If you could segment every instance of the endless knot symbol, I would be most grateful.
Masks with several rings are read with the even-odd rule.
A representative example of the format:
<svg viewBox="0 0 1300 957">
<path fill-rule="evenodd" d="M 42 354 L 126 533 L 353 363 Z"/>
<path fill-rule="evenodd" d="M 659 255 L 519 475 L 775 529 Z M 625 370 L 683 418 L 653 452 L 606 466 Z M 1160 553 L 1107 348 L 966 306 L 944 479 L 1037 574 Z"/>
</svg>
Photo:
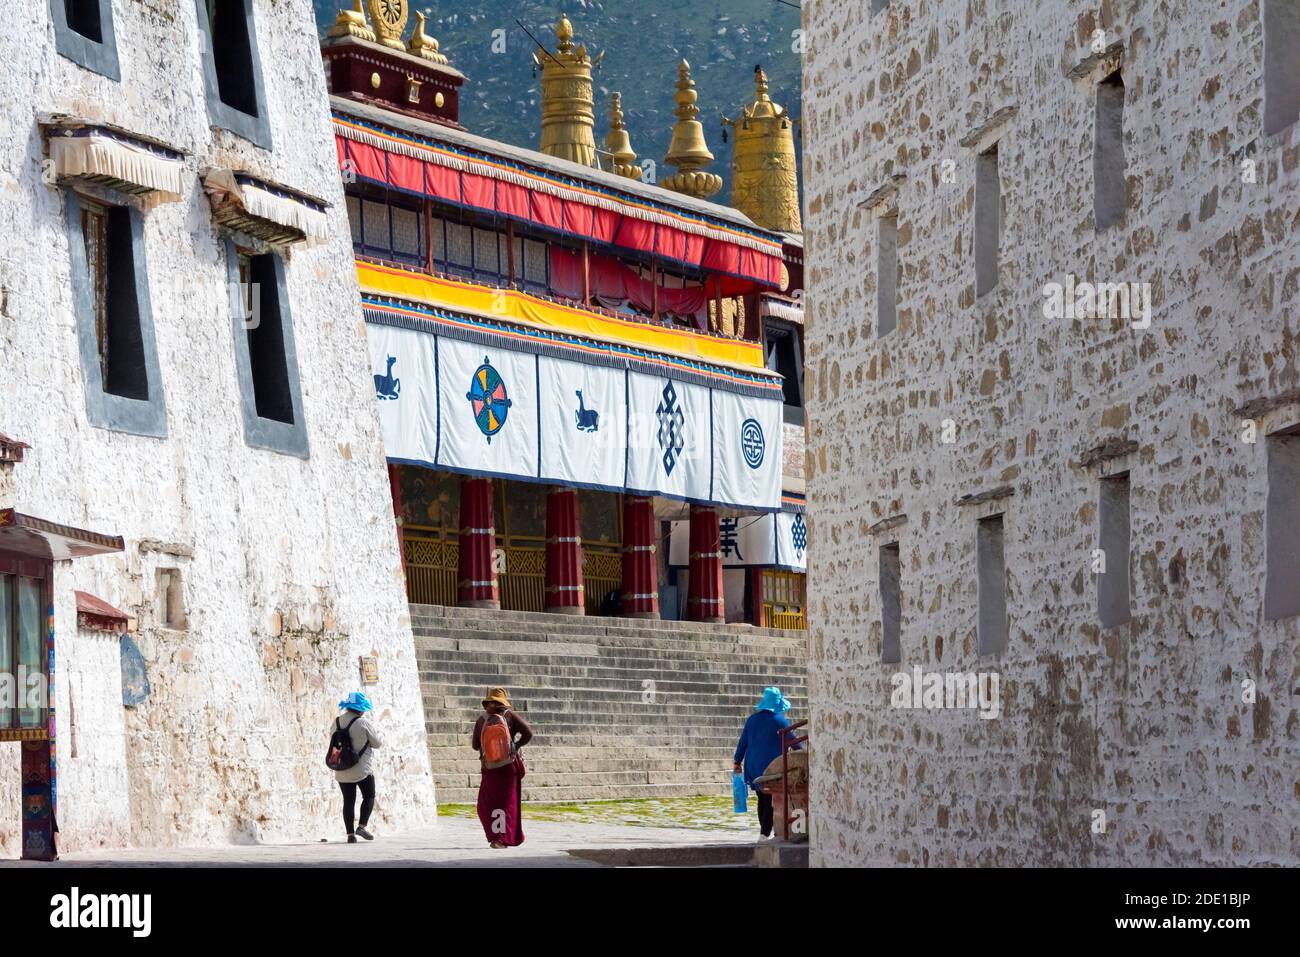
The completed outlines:
<svg viewBox="0 0 1300 957">
<path fill-rule="evenodd" d="M 798 556 L 802 557 L 807 545 L 807 530 L 802 513 L 797 513 L 792 525 L 791 535 L 793 545 Z"/>
<path fill-rule="evenodd" d="M 662 460 L 667 474 L 671 475 L 684 447 L 684 414 L 681 407 L 677 402 L 677 396 L 672 382 L 668 381 L 662 392 L 662 400 L 657 409 L 659 425 L 657 440 L 659 445 L 664 451 Z"/>
</svg>

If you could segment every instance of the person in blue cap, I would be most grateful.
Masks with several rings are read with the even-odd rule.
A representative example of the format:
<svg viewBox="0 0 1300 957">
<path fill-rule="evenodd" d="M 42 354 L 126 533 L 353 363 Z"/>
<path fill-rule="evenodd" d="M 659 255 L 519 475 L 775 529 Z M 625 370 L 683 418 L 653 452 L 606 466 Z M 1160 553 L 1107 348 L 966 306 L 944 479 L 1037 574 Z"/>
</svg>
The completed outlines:
<svg viewBox="0 0 1300 957">
<path fill-rule="evenodd" d="M 353 766 L 333 772 L 343 794 L 343 816 L 349 843 L 356 843 L 358 835 L 367 840 L 374 840 L 374 835 L 366 829 L 374 804 L 376 783 L 373 773 L 374 751 L 382 746 L 382 738 L 374 724 L 367 715 L 372 709 L 372 703 L 363 692 L 351 692 L 339 704 L 340 714 L 331 727 L 331 735 L 337 730 L 347 730 L 356 759 Z M 358 826 L 354 827 L 355 802 L 358 789 L 362 796 Z"/>
<path fill-rule="evenodd" d="M 734 770 L 739 773 L 743 770 L 744 781 L 756 792 L 760 829 L 763 839 L 772 836 L 774 815 L 772 796 L 760 791 L 754 784 L 755 779 L 763 774 L 770 763 L 781 755 L 781 729 L 789 727 L 791 723 L 784 714 L 789 710 L 790 704 L 776 685 L 764 688 L 762 696 L 744 725 L 734 756 Z"/>
</svg>

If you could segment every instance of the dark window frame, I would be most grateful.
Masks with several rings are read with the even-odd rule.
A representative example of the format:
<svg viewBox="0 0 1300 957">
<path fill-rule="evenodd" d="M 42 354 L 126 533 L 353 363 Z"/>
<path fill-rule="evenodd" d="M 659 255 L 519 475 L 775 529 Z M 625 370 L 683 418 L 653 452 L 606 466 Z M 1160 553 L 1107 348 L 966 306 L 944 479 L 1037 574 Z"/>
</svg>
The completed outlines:
<svg viewBox="0 0 1300 957">
<path fill-rule="evenodd" d="M 228 130 L 268 150 L 272 148 L 266 93 L 252 0 L 229 0 L 241 4 L 249 50 L 252 95 L 256 112 L 251 114 L 228 104 L 222 99 L 208 9 L 209 0 L 195 0 L 199 27 L 202 38 L 202 56 L 208 114 L 212 126 Z"/>
<path fill-rule="evenodd" d="M 277 253 L 241 249 L 232 238 L 226 241 L 232 332 L 246 445 L 305 459 L 311 457 L 304 415 L 298 360 L 283 257 Z M 284 387 L 291 412 L 292 421 L 263 416 L 259 412 L 250 334 L 244 318 L 248 313 L 248 305 L 234 298 L 245 288 L 241 274 L 241 257 L 247 255 L 256 257 L 267 256 L 274 280 L 273 299 L 284 365 Z M 259 316 L 259 323 L 271 318 L 269 314 Z M 268 295 L 267 290 L 260 290 L 262 297 Z M 265 298 L 259 308 L 265 308 Z"/>
<path fill-rule="evenodd" d="M 67 15 L 67 0 L 49 0 L 51 20 L 54 28 L 56 53 L 95 73 L 117 82 L 121 80 L 120 66 L 116 46 L 112 7 L 112 0 L 83 0 L 96 6 L 101 37 L 98 41 L 80 32 L 70 25 Z"/>
<path fill-rule="evenodd" d="M 77 318 L 79 349 L 84 380 L 87 418 L 92 426 L 110 430 L 161 438 L 167 435 L 166 413 L 150 298 L 142 215 L 137 208 L 89 198 L 68 190 L 65 201 L 70 251 L 71 283 L 74 311 Z M 87 257 L 81 214 L 88 204 L 118 209 L 129 224 L 132 292 L 148 397 L 136 398 L 108 391 L 105 386 L 93 282 Z"/>
<path fill-rule="evenodd" d="M 783 395 L 783 422 L 794 425 L 803 425 L 805 420 L 806 394 L 804 376 L 802 330 L 796 323 L 786 322 L 765 316 L 762 323 L 763 351 L 765 364 L 768 369 L 778 371 L 777 367 L 771 364 L 774 346 L 777 339 L 788 339 L 793 351 L 793 359 L 797 373 L 794 381 L 798 396 L 798 405 L 790 405 Z"/>
</svg>

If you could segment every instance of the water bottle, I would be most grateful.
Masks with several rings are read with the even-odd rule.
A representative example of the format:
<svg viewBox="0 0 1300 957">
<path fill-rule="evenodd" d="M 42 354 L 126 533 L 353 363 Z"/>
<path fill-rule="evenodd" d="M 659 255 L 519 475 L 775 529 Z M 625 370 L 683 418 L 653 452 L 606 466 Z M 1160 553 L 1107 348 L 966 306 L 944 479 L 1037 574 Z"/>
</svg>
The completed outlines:
<svg viewBox="0 0 1300 957">
<path fill-rule="evenodd" d="M 743 776 L 740 772 L 733 772 L 732 778 L 732 782 L 734 809 L 735 813 L 740 814 L 747 813 L 747 797 L 748 789 Z"/>
</svg>

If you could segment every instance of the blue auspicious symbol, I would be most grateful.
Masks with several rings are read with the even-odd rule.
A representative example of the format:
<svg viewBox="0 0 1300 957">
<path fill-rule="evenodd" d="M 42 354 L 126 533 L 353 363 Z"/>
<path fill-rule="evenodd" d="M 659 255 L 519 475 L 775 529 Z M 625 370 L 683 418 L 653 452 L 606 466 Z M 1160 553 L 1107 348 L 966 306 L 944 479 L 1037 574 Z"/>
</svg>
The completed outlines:
<svg viewBox="0 0 1300 957">
<path fill-rule="evenodd" d="M 763 461 L 765 453 L 765 443 L 763 431 L 757 420 L 750 418 L 743 421 L 740 438 L 741 448 L 746 462 L 751 469 L 756 469 L 760 467 Z"/>
<path fill-rule="evenodd" d="M 505 384 L 497 370 L 490 365 L 489 359 L 485 355 L 484 362 L 474 373 L 466 397 L 469 401 L 477 425 L 490 444 L 492 436 L 499 432 L 505 424 L 512 401 L 508 398 Z"/>
<path fill-rule="evenodd" d="M 798 557 L 802 559 L 804 553 L 806 549 L 808 537 L 806 524 L 802 513 L 797 513 L 791 527 L 791 537 L 792 543 Z"/>
<path fill-rule="evenodd" d="M 671 379 L 665 386 L 662 392 L 662 400 L 657 408 L 659 426 L 657 438 L 659 446 L 663 451 L 663 463 L 667 474 L 671 475 L 684 447 L 684 414 L 677 400 L 677 396 Z"/>
<path fill-rule="evenodd" d="M 595 410 L 586 408 L 582 390 L 576 390 L 576 394 L 579 400 L 579 408 L 575 410 L 576 420 L 576 426 L 579 431 L 594 432 L 598 430 L 599 413 Z"/>
<path fill-rule="evenodd" d="M 400 380 L 392 375 L 394 365 L 397 359 L 389 354 L 387 358 L 387 371 L 383 374 L 374 374 L 373 378 L 378 400 L 397 400 L 400 395 Z"/>
</svg>

